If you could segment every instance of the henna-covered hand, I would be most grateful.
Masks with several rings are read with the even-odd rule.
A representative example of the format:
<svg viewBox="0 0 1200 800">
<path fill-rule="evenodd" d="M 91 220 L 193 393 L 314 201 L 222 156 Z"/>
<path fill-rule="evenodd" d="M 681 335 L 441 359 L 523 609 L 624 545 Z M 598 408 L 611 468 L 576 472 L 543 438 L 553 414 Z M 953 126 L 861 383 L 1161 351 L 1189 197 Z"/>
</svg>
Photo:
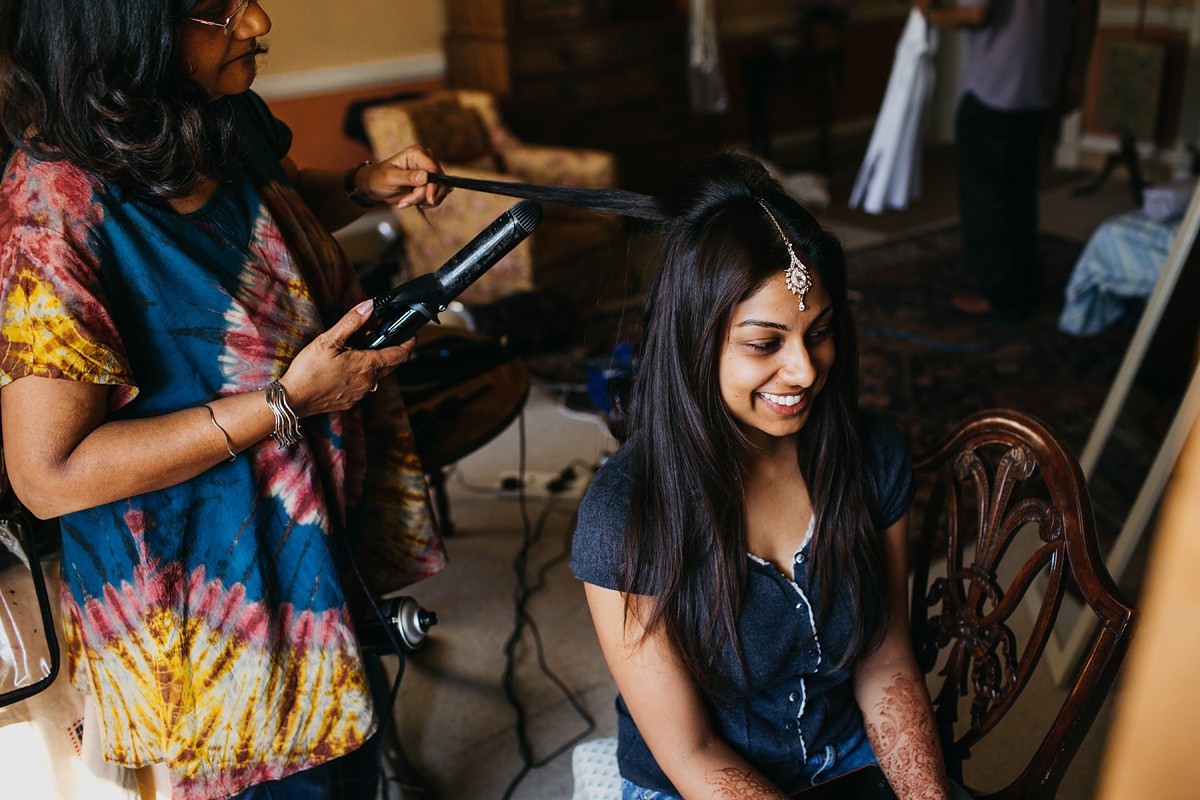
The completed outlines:
<svg viewBox="0 0 1200 800">
<path fill-rule="evenodd" d="M 900 800 L 945 800 L 947 787 L 945 769 L 924 685 L 905 671 L 894 675 L 890 684 L 884 689 L 882 698 L 875 706 L 872 714 L 865 715 L 866 733 L 881 767 Z"/>
<path fill-rule="evenodd" d="M 724 800 L 786 800 L 787 796 L 782 793 L 761 775 L 755 771 L 732 767 L 727 767 L 710 772 L 707 779 L 708 785 L 713 788 L 713 797 L 718 797 Z"/>
</svg>

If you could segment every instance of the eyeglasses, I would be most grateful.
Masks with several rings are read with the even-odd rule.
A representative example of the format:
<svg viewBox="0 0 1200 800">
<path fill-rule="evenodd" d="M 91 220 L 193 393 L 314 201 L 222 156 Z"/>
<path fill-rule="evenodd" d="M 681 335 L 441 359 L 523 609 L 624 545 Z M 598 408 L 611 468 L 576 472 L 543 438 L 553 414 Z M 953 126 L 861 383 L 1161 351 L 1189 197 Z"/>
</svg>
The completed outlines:
<svg viewBox="0 0 1200 800">
<path fill-rule="evenodd" d="M 203 25 L 221 28 L 226 35 L 239 24 L 246 8 L 248 7 L 250 0 L 237 0 L 237 3 L 233 10 L 222 20 L 211 20 L 194 17 L 187 17 L 184 19 Z"/>
</svg>

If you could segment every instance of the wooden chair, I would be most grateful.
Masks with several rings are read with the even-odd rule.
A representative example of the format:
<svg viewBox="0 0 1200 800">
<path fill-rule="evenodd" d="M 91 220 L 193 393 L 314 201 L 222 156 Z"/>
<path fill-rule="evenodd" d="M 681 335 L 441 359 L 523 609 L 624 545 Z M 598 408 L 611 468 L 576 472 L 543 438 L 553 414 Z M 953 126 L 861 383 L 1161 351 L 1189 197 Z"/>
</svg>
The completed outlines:
<svg viewBox="0 0 1200 800">
<path fill-rule="evenodd" d="M 1122 602 L 1100 554 L 1085 482 L 1078 464 L 1041 422 L 1018 411 L 990 410 L 967 417 L 933 452 L 915 460 L 917 477 L 930 484 L 913 505 L 921 528 L 913 552 L 912 632 L 917 660 L 928 675 L 941 663 L 941 684 L 933 694 L 935 715 L 950 777 L 963 784 L 963 762 L 1012 707 L 1032 676 L 1050 636 L 1069 583 L 1100 621 L 1099 632 L 1064 702 L 1035 753 L 1010 784 L 991 794 L 967 790 L 985 800 L 1042 800 L 1052 798 L 1110 688 L 1132 636 L 1135 611 Z M 576 800 L 617 800 L 621 794 L 614 739 L 595 739 L 576 746 L 573 758 Z M 1009 618 L 1021 611 L 1038 574 L 1041 596 L 1031 633 L 1021 642 L 1010 626 Z M 955 734 L 960 702 L 971 706 L 965 732 Z M 974 560 L 963 566 L 969 549 Z M 940 573 L 931 583 L 932 568 Z"/>
<path fill-rule="evenodd" d="M 927 674 L 940 662 L 942 682 L 932 698 L 949 774 L 961 783 L 963 762 L 1012 706 L 1026 686 L 1046 646 L 1068 585 L 1100 620 L 1099 630 L 1060 710 L 1032 758 L 1009 785 L 991 794 L 974 793 L 992 800 L 1052 798 L 1110 688 L 1132 636 L 1135 612 L 1120 599 L 1099 551 L 1086 484 L 1078 464 L 1041 422 L 1016 411 L 990 410 L 970 416 L 931 453 L 915 461 L 916 472 L 934 479 L 913 557 L 912 632 L 918 661 Z M 1009 620 L 1037 594 L 1027 596 L 1039 574 L 1041 597 L 1030 635 L 1022 641 L 1015 635 Z M 969 715 L 965 730 L 955 733 L 960 702 L 969 696 Z M 964 553 L 973 546 L 972 561 L 964 566 Z M 940 574 L 929 582 L 932 567 Z"/>
</svg>

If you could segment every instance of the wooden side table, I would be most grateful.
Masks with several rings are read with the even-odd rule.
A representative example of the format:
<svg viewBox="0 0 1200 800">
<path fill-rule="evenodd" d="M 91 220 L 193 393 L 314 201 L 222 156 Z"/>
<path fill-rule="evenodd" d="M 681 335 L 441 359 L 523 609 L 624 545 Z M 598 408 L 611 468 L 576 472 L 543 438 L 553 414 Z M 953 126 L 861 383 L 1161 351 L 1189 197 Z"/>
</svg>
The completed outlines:
<svg viewBox="0 0 1200 800">
<path fill-rule="evenodd" d="M 414 358 L 397 370 L 422 467 L 426 474 L 441 534 L 449 537 L 453 531 L 443 472 L 444 468 L 484 446 L 505 430 L 525 405 L 530 384 L 526 363 L 485 335 L 460 329 L 428 325 L 418 335 L 418 347 Z"/>
</svg>

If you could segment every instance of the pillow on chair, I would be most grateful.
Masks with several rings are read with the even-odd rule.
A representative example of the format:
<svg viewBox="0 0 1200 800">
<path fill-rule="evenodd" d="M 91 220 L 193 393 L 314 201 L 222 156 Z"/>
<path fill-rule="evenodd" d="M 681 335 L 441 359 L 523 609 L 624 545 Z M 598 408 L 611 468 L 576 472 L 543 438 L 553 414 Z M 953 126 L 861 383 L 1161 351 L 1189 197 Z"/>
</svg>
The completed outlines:
<svg viewBox="0 0 1200 800">
<path fill-rule="evenodd" d="M 476 111 L 463 107 L 454 97 L 436 97 L 410 104 L 408 111 L 419 140 L 434 153 L 443 163 L 495 170 L 499 168 L 488 134 Z"/>
</svg>

